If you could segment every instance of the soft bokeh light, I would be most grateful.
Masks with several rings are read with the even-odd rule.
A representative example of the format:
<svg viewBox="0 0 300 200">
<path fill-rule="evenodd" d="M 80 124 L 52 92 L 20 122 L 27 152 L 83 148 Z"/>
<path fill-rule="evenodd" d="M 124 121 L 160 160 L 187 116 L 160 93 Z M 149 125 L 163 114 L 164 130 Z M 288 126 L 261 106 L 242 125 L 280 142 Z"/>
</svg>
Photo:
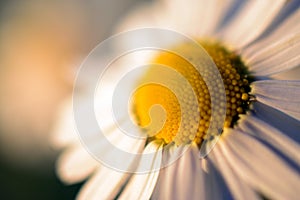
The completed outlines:
<svg viewBox="0 0 300 200">
<path fill-rule="evenodd" d="M 9 180 L 6 186 L 8 195 L 15 193 L 18 188 L 28 188 L 24 194 L 31 198 L 39 197 L 44 198 L 39 192 L 29 191 L 41 183 L 41 189 L 58 191 L 60 186 L 54 175 L 54 162 L 56 153 L 50 145 L 49 139 L 60 104 L 71 93 L 73 81 L 77 70 L 83 59 L 93 47 L 110 35 L 114 25 L 127 10 L 137 2 L 136 0 L 109 1 L 99 0 L 81 1 L 77 0 L 73 1 L 48 1 L 29 0 L 25 1 L 1 1 L 0 16 L 0 146 L 1 171 L 5 181 Z M 10 199 L 21 198 L 22 194 L 7 197 Z M 26 187 L 21 183 L 29 183 Z M 58 194 L 51 197 L 58 198 Z M 44 186 L 48 181 L 48 187 Z M 65 195 L 64 199 L 70 197 Z M 20 182 L 19 186 L 15 183 Z"/>
</svg>

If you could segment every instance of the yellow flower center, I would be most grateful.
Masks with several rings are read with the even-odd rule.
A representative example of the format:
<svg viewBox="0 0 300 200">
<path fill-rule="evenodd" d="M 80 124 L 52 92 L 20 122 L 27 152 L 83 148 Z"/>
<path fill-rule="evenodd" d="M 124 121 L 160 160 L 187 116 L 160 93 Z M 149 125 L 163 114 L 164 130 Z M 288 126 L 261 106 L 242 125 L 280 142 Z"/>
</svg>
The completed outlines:
<svg viewBox="0 0 300 200">
<path fill-rule="evenodd" d="M 164 86 L 155 83 L 146 85 L 140 88 L 134 93 L 133 100 L 133 112 L 138 125 L 145 127 L 151 123 L 151 118 L 149 115 L 149 109 L 154 105 L 160 105 L 165 109 L 166 119 L 162 127 L 154 136 L 152 132 L 147 133 L 150 139 L 160 139 L 166 144 L 173 142 L 179 145 L 186 142 L 195 141 L 199 146 L 205 137 L 207 130 L 210 124 L 211 114 L 211 101 L 210 92 L 204 80 L 195 68 L 187 61 L 178 55 L 167 52 L 162 52 L 155 58 L 155 62 L 169 67 L 178 72 L 187 80 L 193 89 L 197 99 L 197 105 L 195 105 L 190 97 L 184 89 L 180 89 L 180 94 L 175 94 Z M 226 118 L 224 123 L 224 127 L 233 127 L 239 118 L 239 114 L 244 114 L 249 106 L 249 94 L 250 90 L 249 83 L 249 78 L 247 70 L 239 56 L 229 51 L 223 46 L 218 43 L 206 43 L 200 42 L 202 46 L 212 58 L 218 69 L 223 80 L 226 96 Z M 191 111 L 191 114 L 186 122 L 181 120 L 181 108 L 178 99 L 180 95 L 187 101 L 188 110 L 199 110 L 200 120 L 196 120 Z M 150 67 L 144 76 L 160 76 L 157 72 Z M 180 83 L 174 80 L 174 87 L 181 87 Z M 197 133 L 191 134 L 190 129 L 197 130 Z M 179 126 L 184 127 L 184 131 L 179 132 Z"/>
</svg>

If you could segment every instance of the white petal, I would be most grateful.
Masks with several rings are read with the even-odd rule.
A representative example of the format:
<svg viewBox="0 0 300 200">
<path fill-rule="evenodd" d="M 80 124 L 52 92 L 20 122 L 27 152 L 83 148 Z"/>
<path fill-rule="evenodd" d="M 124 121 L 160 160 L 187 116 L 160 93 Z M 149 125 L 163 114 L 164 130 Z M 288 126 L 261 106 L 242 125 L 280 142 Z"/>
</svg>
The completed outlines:
<svg viewBox="0 0 300 200">
<path fill-rule="evenodd" d="M 94 176 L 85 184 L 78 197 L 78 199 L 113 199 L 117 194 L 124 183 L 127 179 L 129 175 L 128 171 L 131 171 L 136 164 L 137 160 L 134 156 L 128 158 L 126 157 L 121 157 L 116 150 L 118 148 L 111 149 L 107 149 L 107 147 L 102 145 L 95 145 L 99 154 L 103 154 L 101 162 L 105 162 L 105 159 L 109 160 L 111 158 L 118 163 L 122 163 L 119 165 L 109 166 L 110 168 L 101 164 L 98 171 L 96 175 Z M 145 141 L 132 139 L 130 137 L 121 135 L 117 132 L 110 138 L 108 138 L 115 146 L 121 149 L 126 149 L 132 153 L 139 153 L 144 145 Z M 103 163 L 106 165 L 110 165 L 110 163 Z"/>
<path fill-rule="evenodd" d="M 300 81 L 291 81 L 271 80 L 264 81 L 257 81 L 252 84 L 252 91 L 258 101 L 277 109 L 299 120 L 300 120 L 300 106 L 299 108 L 300 102 Z"/>
<path fill-rule="evenodd" d="M 272 22 L 286 2 L 286 0 L 263 0 L 265 1 L 257 0 L 250 0 L 252 1 L 247 1 L 243 7 L 237 14 L 234 18 L 232 22 L 226 27 L 223 38 L 226 41 L 235 48 L 239 49 L 245 46 L 257 38 Z"/>
<path fill-rule="evenodd" d="M 256 117 L 271 125 L 286 135 L 299 144 L 300 144 L 300 136 L 299 132 L 300 128 L 300 124 L 299 121 L 292 117 L 276 109 L 259 102 L 254 102 L 253 105 L 253 112 L 252 114 Z"/>
<path fill-rule="evenodd" d="M 220 144 L 226 158 L 232 167 L 240 177 L 254 188 L 262 193 L 267 197 L 273 199 L 298 199 L 298 194 L 300 187 L 300 177 L 298 173 L 294 171 L 276 155 L 258 141 L 242 132 L 236 131 L 234 133 L 225 135 L 225 141 Z"/>
<path fill-rule="evenodd" d="M 159 14 L 162 9 L 158 2 L 152 3 L 154 2 L 149 2 L 151 3 L 144 3 L 137 6 L 134 10 L 130 12 L 128 16 L 125 16 L 125 17 L 117 27 L 118 27 L 116 31 L 116 32 L 120 32 L 138 28 L 153 27 L 162 27 L 161 24 L 162 21 L 159 19 L 161 19 Z"/>
<path fill-rule="evenodd" d="M 119 199 L 146 199 L 144 200 L 150 199 L 151 195 L 156 183 L 159 173 L 159 168 L 161 164 L 162 154 L 162 145 L 155 142 L 150 142 L 146 147 L 143 153 L 147 154 L 149 153 L 153 154 L 149 157 L 142 157 L 139 164 L 138 168 L 138 172 L 143 172 L 141 171 L 145 170 L 145 165 L 150 166 L 152 166 L 151 167 L 153 171 L 147 172 L 145 172 L 141 174 L 134 174 L 126 185 L 126 186 Z M 155 151 L 154 153 L 152 152 Z"/>
<path fill-rule="evenodd" d="M 61 180 L 68 184 L 75 183 L 82 181 L 92 174 L 95 169 L 100 165 L 99 162 L 94 159 L 87 151 L 87 150 L 80 146 L 76 146 L 67 150 L 60 156 L 58 161 L 57 162 L 57 173 Z"/>
<path fill-rule="evenodd" d="M 75 143 L 79 144 L 79 138 L 76 129 L 75 123 L 73 117 L 72 99 L 71 98 L 67 100 L 61 105 L 61 107 L 57 122 L 54 126 L 54 131 L 53 129 L 51 139 L 51 143 L 56 149 L 62 148 L 70 144 Z"/>
<path fill-rule="evenodd" d="M 244 182 L 243 182 L 235 171 L 233 171 L 230 165 L 224 156 L 222 150 L 218 144 L 217 144 L 213 150 L 208 156 L 208 159 L 210 159 L 223 176 L 225 181 L 229 188 L 235 199 L 260 199 L 260 198 L 256 192 L 248 185 Z"/>
<path fill-rule="evenodd" d="M 88 96 L 78 96 L 69 99 L 62 105 L 61 111 L 58 118 L 57 123 L 54 128 L 52 139 L 52 142 L 55 148 L 61 148 L 68 145 L 75 144 L 80 144 L 81 138 L 84 134 L 87 137 L 94 139 L 99 131 L 99 127 L 97 123 L 93 123 L 93 120 L 90 120 L 90 117 L 86 117 L 87 111 L 91 108 L 89 103 Z M 81 127 L 79 131 L 77 126 Z M 83 112 L 85 114 L 79 114 Z M 81 132 L 80 130 L 85 130 Z"/>
<path fill-rule="evenodd" d="M 295 67 L 297 68 L 293 68 L 290 70 L 284 71 L 277 74 L 271 76 L 271 78 L 278 80 L 300 80 L 300 67 Z"/>
<path fill-rule="evenodd" d="M 210 36 L 216 29 L 233 2 L 235 0 L 212 0 L 208 1 L 204 0 L 190 0 L 188 3 L 184 0 L 165 0 L 166 10 L 162 11 L 165 13 L 165 18 L 170 19 L 165 23 L 166 28 L 174 29 L 187 34 L 198 38 L 203 35 Z"/>
<path fill-rule="evenodd" d="M 210 159 L 206 159 L 206 160 L 201 159 L 201 162 L 205 161 L 206 164 L 208 169 L 207 173 L 204 173 L 204 184 L 203 182 L 204 188 L 205 198 L 198 198 L 201 199 L 213 199 L 224 200 L 233 199 L 232 195 L 227 184 L 224 180 L 224 178 L 217 168 L 216 167 L 211 161 Z"/>
<path fill-rule="evenodd" d="M 203 174 L 204 172 L 201 167 L 199 157 L 199 152 L 197 146 L 193 144 L 178 160 L 165 168 L 162 169 L 160 175 L 158 182 L 153 195 L 153 199 L 204 199 L 204 189 L 205 183 L 203 179 Z M 175 154 L 172 156 L 172 149 L 168 149 L 171 157 L 173 156 L 178 158 L 178 151 L 174 150 Z"/>
<path fill-rule="evenodd" d="M 293 140 L 278 130 L 272 127 L 271 126 L 255 117 L 249 115 L 242 119 L 238 126 L 244 132 L 262 139 L 271 145 L 293 161 L 297 163 L 299 167 L 300 165 L 300 146 Z"/>
<path fill-rule="evenodd" d="M 300 27 L 299 19 L 300 17 L 300 10 L 298 9 L 295 13 L 286 19 L 278 28 L 273 31 L 268 35 L 262 39 L 245 48 L 242 53 L 246 57 L 248 62 L 254 62 L 261 57 L 261 54 L 266 52 L 268 48 L 270 50 L 270 46 L 274 46 L 274 42 L 279 43 L 276 41 L 279 41 L 285 38 L 287 38 L 296 33 L 299 33 Z"/>
<path fill-rule="evenodd" d="M 115 147 L 121 149 L 125 151 L 134 153 L 139 152 L 144 145 L 145 141 L 143 140 L 136 140 L 129 137 L 125 135 L 119 131 L 113 131 L 106 137 L 95 134 L 95 137 L 90 139 L 87 143 L 83 146 L 79 144 L 72 147 L 63 153 L 60 157 L 57 164 L 57 170 L 58 174 L 63 181 L 67 183 L 73 183 L 81 181 L 91 174 L 100 163 L 98 162 L 105 162 L 105 158 L 109 158 L 113 156 L 119 160 L 125 159 L 123 158 L 119 158 L 119 154 L 116 154 Z M 125 160 L 123 168 L 130 165 L 130 160 Z M 111 143 L 114 145 L 107 145 Z M 110 143 L 107 143 L 108 140 Z"/>
<path fill-rule="evenodd" d="M 77 197 L 78 200 L 85 200 L 90 199 L 88 200 L 108 199 L 114 199 L 125 182 L 129 176 L 129 174 L 127 173 L 119 172 L 113 169 L 108 168 L 104 166 L 101 166 L 101 167 L 97 173 L 90 179 L 84 185 Z"/>
<path fill-rule="evenodd" d="M 112 168 L 116 169 L 120 171 L 132 172 L 136 169 L 137 155 L 141 152 L 144 147 L 145 143 L 145 140 L 140 140 L 132 139 L 129 137 L 124 137 L 120 136 L 114 141 L 110 143 L 108 148 L 105 148 L 105 146 L 101 147 L 94 148 L 93 151 L 96 155 L 95 156 L 102 162 Z"/>
<path fill-rule="evenodd" d="M 298 33 L 294 33 L 281 38 L 280 40 L 275 40 L 265 48 L 257 53 L 247 64 L 254 75 L 261 76 L 266 76 L 275 74 L 284 71 L 294 68 L 300 65 L 300 54 L 299 56 L 300 48 L 300 30 Z"/>
<path fill-rule="evenodd" d="M 122 22 L 117 31 L 122 31 L 131 29 L 149 27 L 153 27 L 171 29 L 193 36 L 198 38 L 203 35 L 210 36 L 216 31 L 226 13 L 235 0 L 213 0 L 209 1 L 201 0 L 192 0 L 187 3 L 183 0 L 166 0 L 162 2 L 158 1 L 154 3 L 142 5 L 140 6 L 133 12 Z"/>
</svg>

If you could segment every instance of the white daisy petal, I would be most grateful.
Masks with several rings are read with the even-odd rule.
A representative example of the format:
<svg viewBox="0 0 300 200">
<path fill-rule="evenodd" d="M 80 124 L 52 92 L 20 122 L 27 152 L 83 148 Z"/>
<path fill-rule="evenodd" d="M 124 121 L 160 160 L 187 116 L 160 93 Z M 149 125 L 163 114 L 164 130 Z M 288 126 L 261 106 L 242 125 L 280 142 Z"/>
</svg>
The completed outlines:
<svg viewBox="0 0 300 200">
<path fill-rule="evenodd" d="M 273 40 L 272 43 L 258 53 L 258 55 L 254 55 L 255 57 L 246 64 L 249 66 L 249 70 L 255 75 L 260 76 L 267 76 L 275 74 L 281 72 L 300 66 L 300 56 L 298 52 L 300 51 L 300 30 L 298 33 L 294 33 L 286 36 L 278 40 Z"/>
<path fill-rule="evenodd" d="M 199 157 L 199 153 L 198 149 L 196 145 L 192 145 L 192 147 L 187 150 L 183 154 L 178 160 L 165 168 L 161 170 L 160 176 L 156 187 L 153 196 L 154 199 L 204 199 L 204 188 L 203 171 L 200 164 Z M 169 150 L 170 157 L 178 157 L 178 151 L 175 150 L 173 155 L 172 149 Z"/>
<path fill-rule="evenodd" d="M 60 156 L 58 161 L 57 164 L 57 173 L 61 180 L 68 184 L 75 183 L 82 181 L 85 179 L 100 165 L 99 162 L 94 159 L 85 149 L 80 146 L 76 146 L 76 147 L 71 148 L 66 151 Z"/>
<path fill-rule="evenodd" d="M 205 162 L 207 166 L 207 173 L 204 173 L 204 182 L 203 184 L 205 196 L 204 198 L 198 198 L 201 199 L 213 199 L 224 200 L 233 199 L 232 195 L 229 190 L 228 185 L 227 185 L 219 171 L 209 159 L 203 160 L 202 158 L 201 163 Z"/>
<path fill-rule="evenodd" d="M 219 143 L 226 158 L 231 165 L 231 166 L 242 179 L 271 199 L 298 199 L 298 192 L 300 188 L 300 177 L 298 173 L 292 169 L 276 155 L 258 141 L 254 139 L 250 136 L 242 132 L 236 130 L 233 133 L 225 135 L 223 143 Z"/>
<path fill-rule="evenodd" d="M 169 1 L 171 0 L 166 0 L 162 2 L 158 1 L 151 4 L 145 4 L 138 7 L 135 12 L 131 12 L 119 27 L 117 31 L 118 32 L 131 29 L 149 27 L 165 28 L 170 29 L 176 30 L 182 32 L 191 36 L 199 37 L 204 35 L 209 36 L 214 33 L 220 24 L 223 18 L 230 7 L 236 0 L 213 0 L 209 1 L 201 0 L 191 0 L 188 4 L 183 0 Z M 201 26 L 195 26 L 194 23 L 196 21 L 201 21 Z"/>
<path fill-rule="evenodd" d="M 109 149 L 104 147 L 99 147 L 99 144 L 96 148 L 96 151 L 93 151 L 99 154 L 97 155 L 99 159 L 107 165 L 111 165 L 112 168 L 114 168 L 118 169 L 122 171 L 130 171 L 135 170 L 131 167 L 133 167 L 133 163 L 136 163 L 136 159 L 134 155 L 134 154 L 139 153 L 141 152 L 145 144 L 145 140 L 142 140 L 132 139 L 129 137 L 123 137 L 119 135 L 117 139 L 109 142 L 114 145 L 109 147 Z M 120 155 L 120 151 L 129 152 L 124 154 Z"/>
<path fill-rule="evenodd" d="M 91 152 L 99 152 L 96 154 L 101 154 L 105 153 L 105 155 L 102 159 L 108 158 L 112 156 L 117 157 L 114 149 L 109 149 L 111 148 L 106 141 L 108 141 L 112 144 L 119 149 L 127 150 L 127 151 L 135 153 L 140 151 L 140 150 L 144 145 L 145 141 L 132 139 L 119 131 L 113 131 L 107 136 L 105 141 L 103 136 L 95 134 L 94 137 L 89 140 L 85 147 L 79 144 L 71 148 L 62 154 L 57 163 L 57 168 L 58 174 L 63 181 L 67 183 L 73 183 L 81 181 L 85 178 L 99 165 L 99 161 L 95 160 L 91 154 L 87 151 L 94 150 Z M 132 163 L 127 160 L 124 163 L 124 167 L 126 162 L 129 167 Z M 97 155 L 94 155 L 95 158 Z"/>
<path fill-rule="evenodd" d="M 74 118 L 71 116 L 73 116 L 72 103 L 72 99 L 70 98 L 61 106 L 62 108 L 59 114 L 58 119 L 59 119 L 55 125 L 53 132 L 53 134 L 51 137 L 51 142 L 55 148 L 59 149 L 73 143 L 75 143 L 80 144 L 78 135 L 76 131 Z"/>
<path fill-rule="evenodd" d="M 272 22 L 286 2 L 286 0 L 266 0 L 262 1 L 258 0 L 250 0 L 252 1 L 247 1 L 241 10 L 237 14 L 234 18 L 232 22 L 224 29 L 224 33 L 220 36 L 226 41 L 236 49 L 239 49 L 245 46 L 257 38 Z"/>
<path fill-rule="evenodd" d="M 129 174 L 127 173 L 119 172 L 113 169 L 108 168 L 104 166 L 101 166 L 101 167 L 95 175 L 86 182 L 77 197 L 78 200 L 85 200 L 90 199 L 88 200 L 109 199 L 114 199 L 123 185 L 126 181 L 129 176 Z"/>
<path fill-rule="evenodd" d="M 118 27 L 116 31 L 116 32 L 120 32 L 125 31 L 132 29 L 150 27 L 159 27 L 161 23 L 160 22 L 158 12 L 159 14 L 159 8 L 157 4 L 159 4 L 156 2 L 154 2 L 149 3 L 145 3 L 141 4 L 137 7 L 127 16 L 126 15 L 124 20 L 123 18 L 121 24 L 116 27 Z"/>
<path fill-rule="evenodd" d="M 211 153 L 209 154 L 208 159 L 210 159 L 216 167 L 220 172 L 224 178 L 224 179 L 235 199 L 260 199 L 260 198 L 256 192 L 248 185 L 245 182 L 241 181 L 235 171 L 233 171 L 228 162 L 223 154 L 222 149 L 218 146 L 220 145 L 216 145 Z"/>
<path fill-rule="evenodd" d="M 262 139 L 266 141 L 285 155 L 295 162 L 300 166 L 300 146 L 293 140 L 278 130 L 272 127 L 266 123 L 262 121 L 256 117 L 250 116 L 246 116 L 239 122 L 238 127 L 244 132 L 252 135 Z"/>
<path fill-rule="evenodd" d="M 271 49 L 277 45 L 273 46 L 274 42 L 277 44 L 279 43 L 276 41 L 283 41 L 284 38 L 289 38 L 296 33 L 299 33 L 300 29 L 300 25 L 299 21 L 300 15 L 300 9 L 293 14 L 293 15 L 288 17 L 282 24 L 278 26 L 278 28 L 271 32 L 269 35 L 245 48 L 242 53 L 247 59 L 247 62 L 252 63 L 256 62 L 256 60 L 261 60 L 269 49 Z"/>
<path fill-rule="evenodd" d="M 177 30 L 192 36 L 199 37 L 204 35 L 209 36 L 214 32 L 220 23 L 227 11 L 235 0 L 212 0 L 208 1 L 204 0 L 190 0 L 188 3 L 184 0 L 165 0 L 166 7 L 164 19 L 170 19 L 165 25 L 165 27 Z M 197 24 L 194 23 L 197 22 Z"/>
<path fill-rule="evenodd" d="M 53 144 L 56 148 L 60 148 L 64 147 L 68 145 L 76 144 L 80 145 L 80 134 L 88 134 L 93 139 L 99 131 L 99 125 L 91 122 L 90 118 L 82 114 L 77 113 L 87 113 L 86 111 L 91 108 L 89 103 L 88 96 L 79 96 L 68 99 L 62 106 L 63 110 L 61 110 L 58 122 L 55 126 L 53 135 L 51 139 Z M 77 125 L 85 127 L 83 132 L 78 132 Z M 76 106 L 72 103 L 76 101 Z M 83 128 L 79 129 L 82 130 Z"/>
<path fill-rule="evenodd" d="M 161 164 L 162 156 L 162 145 L 157 143 L 158 142 L 150 142 L 146 147 L 143 153 L 148 154 L 148 153 L 152 153 L 151 157 L 142 157 L 139 164 L 138 169 L 138 171 L 141 171 L 149 166 L 154 170 L 150 172 L 146 172 L 142 174 L 134 174 L 126 185 L 124 192 L 123 190 L 119 199 L 149 199 L 155 186 L 159 173 L 159 168 Z"/>
<path fill-rule="evenodd" d="M 299 132 L 300 128 L 300 124 L 298 120 L 278 110 L 268 106 L 259 102 L 254 102 L 253 105 L 253 112 L 252 114 L 256 117 L 277 129 L 289 137 L 296 142 L 300 144 L 300 136 Z"/>
<path fill-rule="evenodd" d="M 129 176 L 129 173 L 119 172 L 114 168 L 121 167 L 119 166 L 112 166 L 109 168 L 103 165 L 99 165 L 98 171 L 84 186 L 84 187 L 80 193 L 78 199 L 113 199 Z M 141 140 L 136 140 L 122 134 L 118 132 L 115 132 L 107 139 L 119 149 L 126 149 L 132 153 L 138 153 L 144 145 L 145 141 Z M 108 149 L 105 145 L 98 144 L 94 144 L 95 147 L 100 154 L 105 155 L 100 158 L 105 159 L 114 158 L 114 160 L 118 160 L 119 163 L 122 163 L 122 168 L 119 168 L 123 171 L 126 171 L 126 169 L 131 169 L 136 163 L 135 157 L 126 158 L 128 157 L 120 157 L 116 152 L 116 148 L 112 149 Z"/>
<path fill-rule="evenodd" d="M 277 74 L 271 76 L 271 78 L 278 80 L 300 80 L 300 67 L 295 67 L 290 70 L 284 71 Z"/>
<path fill-rule="evenodd" d="M 267 80 L 263 81 L 257 81 L 252 84 L 252 91 L 258 101 L 277 109 L 299 120 L 300 120 L 300 102 L 299 98 L 300 94 L 300 81 L 291 81 L 271 80 Z"/>
</svg>

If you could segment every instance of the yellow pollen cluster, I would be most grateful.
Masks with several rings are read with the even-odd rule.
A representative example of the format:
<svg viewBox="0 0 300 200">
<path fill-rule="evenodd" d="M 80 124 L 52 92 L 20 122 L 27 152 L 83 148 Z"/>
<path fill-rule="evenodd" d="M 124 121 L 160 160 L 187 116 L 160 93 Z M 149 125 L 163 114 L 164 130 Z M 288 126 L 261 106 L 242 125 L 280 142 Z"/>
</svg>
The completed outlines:
<svg viewBox="0 0 300 200">
<path fill-rule="evenodd" d="M 162 52 L 155 58 L 155 62 L 169 67 L 178 72 L 188 81 L 192 88 L 197 100 L 197 105 L 192 100 L 192 94 L 177 81 L 173 80 L 174 87 L 178 88 L 179 93 L 175 94 L 164 86 L 155 83 L 146 85 L 138 89 L 133 96 L 133 111 L 137 124 L 142 127 L 145 127 L 151 123 L 151 118 L 149 115 L 149 111 L 153 105 L 159 104 L 164 108 L 166 115 L 165 123 L 161 129 L 155 134 L 148 132 L 150 140 L 155 139 L 160 139 L 166 144 L 173 142 L 179 145 L 183 143 L 187 143 L 194 140 L 199 146 L 205 137 L 207 130 L 210 124 L 211 114 L 211 97 L 206 83 L 196 69 L 187 61 L 178 55 L 167 52 Z M 250 92 L 248 72 L 238 56 L 224 48 L 223 46 L 217 43 L 201 43 L 215 63 L 223 80 L 226 96 L 226 118 L 224 123 L 224 127 L 232 127 L 238 119 L 238 115 L 245 113 L 249 106 L 249 97 L 248 93 Z M 186 116 L 182 116 L 182 109 L 178 100 L 180 95 L 186 102 L 188 112 L 184 113 Z M 144 75 L 148 77 L 155 76 L 160 76 L 157 71 L 149 69 Z M 194 110 L 198 110 L 199 116 L 197 121 Z M 188 120 L 182 121 L 182 117 L 186 117 Z M 196 130 L 196 134 L 191 132 L 191 130 Z M 183 131 L 178 131 L 181 126 Z"/>
</svg>

